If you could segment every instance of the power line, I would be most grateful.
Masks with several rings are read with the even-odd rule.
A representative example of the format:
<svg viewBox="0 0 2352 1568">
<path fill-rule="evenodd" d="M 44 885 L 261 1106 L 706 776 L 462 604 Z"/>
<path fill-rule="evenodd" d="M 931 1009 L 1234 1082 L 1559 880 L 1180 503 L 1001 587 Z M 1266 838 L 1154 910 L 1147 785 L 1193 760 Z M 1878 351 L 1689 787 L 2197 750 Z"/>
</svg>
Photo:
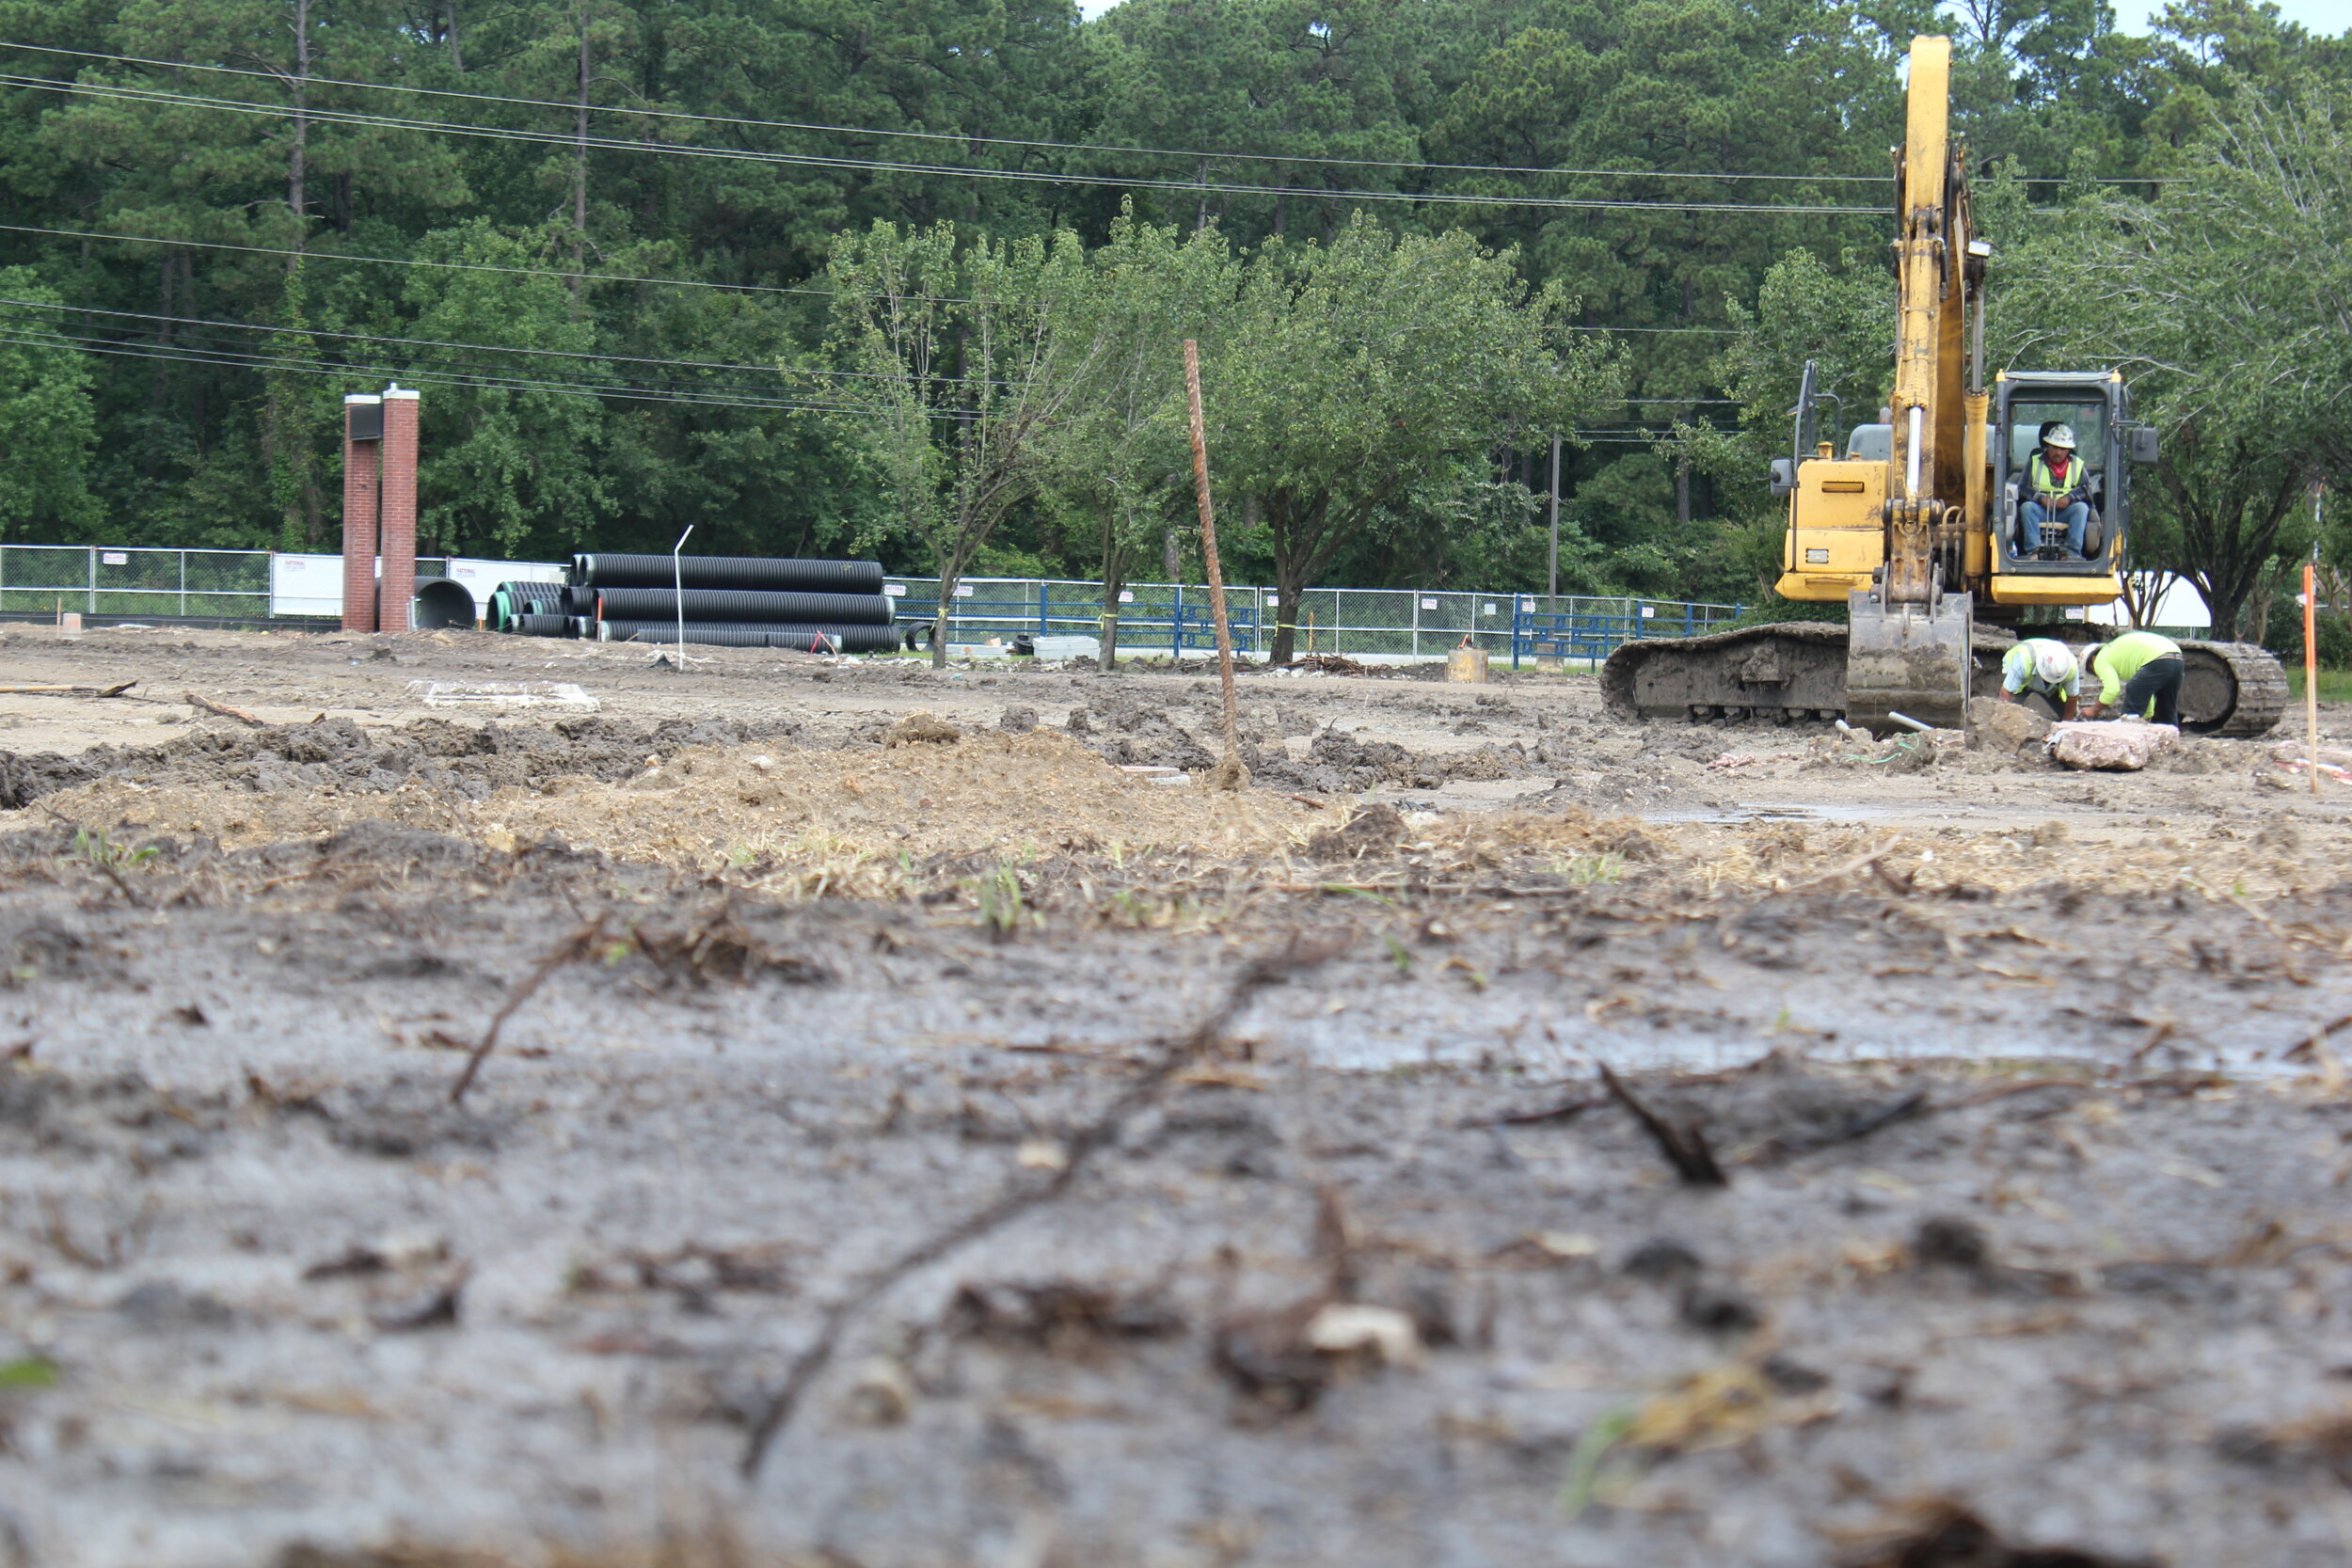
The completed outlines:
<svg viewBox="0 0 2352 1568">
<path fill-rule="evenodd" d="M 0 230 L 86 240 L 237 251 L 289 258 L 441 269 L 542 277 L 565 281 L 580 278 L 597 283 L 618 283 L 833 297 L 834 291 L 811 288 L 726 283 L 703 280 L 527 268 L 264 246 L 187 239 L 173 239 L 0 223 Z M 933 296 L 937 303 L 967 303 L 971 301 Z"/>
<path fill-rule="evenodd" d="M 418 382 L 500 390 L 549 392 L 557 394 L 755 410 L 856 413 L 864 410 L 834 404 L 803 404 L 779 400 L 734 400 L 705 397 L 660 389 L 466 374 L 413 366 L 391 367 L 346 363 L 342 365 L 207 349 L 186 352 L 149 344 L 84 338 L 57 331 L 35 337 L 8 331 L 7 323 L 0 323 L 0 341 L 38 347 L 65 348 L 116 356 L 176 361 L 219 368 L 289 372 L 354 378 L 405 378 Z"/>
<path fill-rule="evenodd" d="M 199 343 L 183 347 L 167 347 L 137 340 L 88 338 L 53 329 L 43 338 L 14 337 L 8 341 L 129 357 L 170 360 L 216 368 L 267 372 L 283 371 L 369 379 L 398 379 L 516 392 L 538 392 L 739 408 L 855 414 L 859 409 L 834 404 L 799 403 L 784 399 L 718 398 L 675 388 L 638 385 L 610 386 L 564 380 L 532 379 L 460 368 L 411 365 L 389 367 L 349 362 L 339 363 L 248 353 Z"/>
<path fill-rule="evenodd" d="M 0 306 L 65 310 L 72 313 L 345 341 L 373 341 L 402 345 L 512 354 L 607 362 L 772 373 L 773 368 L 717 362 L 651 358 L 529 347 L 395 337 L 375 334 L 335 331 L 318 327 L 272 325 L 115 309 L 0 297 Z"/>
<path fill-rule="evenodd" d="M 788 372 L 776 367 L 642 356 L 451 341 L 416 339 L 371 333 L 342 332 L 317 327 L 273 325 L 104 309 L 0 297 L 0 305 L 42 309 L 60 309 L 83 314 L 288 335 L 423 347 L 674 368 L 719 370 L 758 374 L 810 374 L 859 379 L 891 379 L 887 373 L 796 367 Z M 1010 384 L 998 380 L 934 376 L 925 378 L 940 384 L 1005 386 Z"/>
<path fill-rule="evenodd" d="M 835 297 L 834 290 L 722 283 L 699 280 L 512 267 L 279 247 L 0 223 L 0 231 L 90 241 L 209 249 L 309 260 L 465 271 L 570 280 L 578 277 L 595 284 L 606 282 Z M 1639 326 L 1598 325 L 1565 325 L 1561 329 L 1574 332 L 1686 335 L 1738 335 L 1737 329 L 1695 326 Z M 916 296 L 930 303 L 967 304 L 987 302 L 955 296 Z"/>
<path fill-rule="evenodd" d="M 1586 178 L 1662 178 L 1830 182 L 1890 183 L 1893 174 L 1806 175 L 1672 170 L 1554 168 L 1249 152 L 1221 152 L 1119 144 L 1094 144 L 765 119 L 657 109 L 589 104 L 589 112 L 687 122 L 755 128 L 1085 152 L 1114 152 L 1185 159 Z M 299 80 L 306 86 L 336 87 L 578 113 L 582 105 L 573 103 L 307 75 Z M 190 63 L 0 40 L 0 48 L 160 68 L 168 71 L 194 71 L 268 80 L 284 85 L 294 79 L 279 71 Z"/>
<path fill-rule="evenodd" d="M 767 152 L 747 149 L 720 149 L 450 123 L 443 121 L 312 107 L 303 109 L 101 84 L 70 84 L 10 73 L 0 73 L 0 84 L 68 95 L 170 105 L 276 119 L 302 118 L 310 123 L 424 132 L 577 150 L 584 149 L 798 167 L 923 175 L 936 178 L 1001 180 L 1015 182 L 1306 199 L 1590 211 L 1645 211 L 1800 216 L 1883 216 L 1883 206 L 1675 201 L 1594 198 L 1515 197 L 1468 193 L 1381 192 L 1015 169 L 993 169 L 832 155 Z"/>
<path fill-rule="evenodd" d="M 761 388 L 679 385 L 633 379 L 606 384 L 519 375 L 503 367 L 454 362 L 389 366 L 299 357 L 207 342 L 207 332 L 182 335 L 185 347 L 138 339 L 86 337 L 52 326 L 44 339 L 11 337 L 0 341 L 79 349 L 119 356 L 172 360 L 218 368 L 392 378 L 516 391 L 534 391 L 722 407 L 856 415 L 880 413 L 873 404 L 808 402 Z M 0 300 L 0 304 L 42 310 L 76 310 L 82 308 Z M 926 406 L 923 411 L 929 418 L 946 420 L 961 417 L 959 409 Z M 123 312 L 97 312 L 161 322 L 190 320 Z M 247 323 L 199 324 L 294 334 L 297 329 L 251 328 Z M 501 352 L 495 345 L 452 345 Z M 101 326 L 91 330 L 126 332 L 132 329 Z M 711 397 L 712 392 L 736 394 L 731 397 Z"/>
<path fill-rule="evenodd" d="M 295 259 L 413 267 L 548 278 L 557 280 L 661 286 L 753 293 L 771 293 L 836 298 L 837 291 L 807 287 L 730 283 L 707 280 L 544 268 L 516 267 L 246 245 L 224 242 L 61 229 L 0 223 L 0 231 L 105 242 L 233 251 Z M 958 296 L 921 295 L 908 297 L 937 304 L 971 304 L 990 302 Z"/>
</svg>

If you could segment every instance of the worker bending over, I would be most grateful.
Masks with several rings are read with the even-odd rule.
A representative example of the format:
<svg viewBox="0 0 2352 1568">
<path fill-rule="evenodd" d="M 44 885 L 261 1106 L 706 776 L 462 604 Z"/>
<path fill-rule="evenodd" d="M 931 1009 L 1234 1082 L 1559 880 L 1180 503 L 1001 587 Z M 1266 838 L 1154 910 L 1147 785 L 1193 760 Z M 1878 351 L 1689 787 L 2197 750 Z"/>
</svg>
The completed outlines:
<svg viewBox="0 0 2352 1568">
<path fill-rule="evenodd" d="M 2036 638 L 2017 641 L 2003 657 L 2000 701 L 2012 704 L 2027 691 L 2046 698 L 2063 721 L 2076 719 L 2080 672 L 2073 649 L 2058 640 Z"/>
<path fill-rule="evenodd" d="M 2042 525 L 2053 518 L 2064 526 L 2064 547 L 2073 558 L 2082 559 L 2089 519 L 2090 481 L 2087 467 L 2078 456 L 2076 436 L 2068 424 L 2054 423 L 2042 431 L 2040 447 L 2028 463 L 2026 493 L 2022 504 L 2023 534 L 2019 542 L 2019 555 L 2030 555 L 2043 545 Z"/>
<path fill-rule="evenodd" d="M 2090 650 L 2086 667 L 2100 682 L 2097 700 L 2084 704 L 2084 718 L 2097 718 L 2110 708 L 2120 716 L 2148 717 L 2160 723 L 2179 724 L 2179 697 L 2185 671 L 2182 651 L 2174 641 L 2151 632 L 2133 630 Z"/>
</svg>

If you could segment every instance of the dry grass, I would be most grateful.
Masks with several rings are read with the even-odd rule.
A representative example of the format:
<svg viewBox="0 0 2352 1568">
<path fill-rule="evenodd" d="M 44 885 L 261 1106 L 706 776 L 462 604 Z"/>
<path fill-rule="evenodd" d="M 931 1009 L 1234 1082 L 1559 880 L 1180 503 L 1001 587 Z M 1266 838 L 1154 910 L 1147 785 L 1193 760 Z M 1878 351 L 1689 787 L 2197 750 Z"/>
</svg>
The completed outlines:
<svg viewBox="0 0 2352 1568">
<path fill-rule="evenodd" d="M 533 790 L 506 788 L 479 802 L 413 784 L 387 793 L 345 794 L 330 786 L 256 795 L 238 784 L 153 786 L 118 778 L 58 793 L 44 804 L 72 820 L 137 832 L 211 837 L 230 848 L 324 834 L 369 817 L 467 838 L 501 852 L 553 839 L 631 862 L 669 864 L 789 900 L 839 895 L 889 899 L 999 865 L 1092 863 L 1179 892 L 1206 870 L 1272 891 L 1311 891 L 1335 879 L 1372 888 L 1561 879 L 1578 886 L 1668 886 L 1695 897 L 1847 884 L 1874 873 L 1823 878 L 1846 861 L 1878 847 L 1887 884 L 1931 894 L 1958 883 L 2000 893 L 2061 879 L 2135 895 L 2184 889 L 2208 897 L 2253 900 L 2330 885 L 2352 875 L 2327 843 L 2304 843 L 2289 825 L 2235 830 L 2217 821 L 2197 834 L 2117 829 L 2074 833 L 2030 814 L 1942 830 L 1829 824 L 1649 824 L 1583 813 L 1413 815 L 1398 849 L 1338 866 L 1307 854 L 1308 840 L 1345 820 L 1357 802 L 1311 803 L 1274 790 L 1223 791 L 1148 784 L 1060 735 L 977 733 L 951 744 L 914 744 L 882 751 L 768 751 L 756 746 L 686 750 L 618 784 L 572 776 Z"/>
</svg>

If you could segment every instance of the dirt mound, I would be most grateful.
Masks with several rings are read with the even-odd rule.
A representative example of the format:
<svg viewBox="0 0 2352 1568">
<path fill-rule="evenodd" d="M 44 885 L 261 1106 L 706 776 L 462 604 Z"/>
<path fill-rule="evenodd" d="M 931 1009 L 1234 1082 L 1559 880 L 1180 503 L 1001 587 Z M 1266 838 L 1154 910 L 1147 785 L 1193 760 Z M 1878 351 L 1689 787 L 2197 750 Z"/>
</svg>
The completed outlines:
<svg viewBox="0 0 2352 1568">
<path fill-rule="evenodd" d="M 886 866 L 905 856 L 1128 845 L 1193 846 L 1223 854 L 1292 847 L 1321 821 L 1278 793 L 1252 790 L 1237 796 L 1144 783 L 1062 735 L 981 731 L 947 742 L 894 749 L 773 752 L 758 746 L 690 746 L 679 752 L 634 751 L 635 769 L 610 779 L 569 768 L 580 749 L 560 746 L 497 788 L 465 789 L 421 768 L 387 790 L 355 789 L 335 780 L 280 790 L 259 802 L 243 776 L 225 770 L 199 784 L 107 778 L 58 793 L 54 807 L 78 820 L 213 837 L 230 849 L 309 837 L 323 841 L 272 852 L 351 862 L 458 863 L 482 845 L 502 852 L 551 839 L 614 857 L 701 864 Z"/>
<path fill-rule="evenodd" d="M 0 753 L 0 809 L 21 809 L 61 790 L 113 777 L 163 785 L 230 783 L 261 796 L 308 788 L 331 788 L 342 793 L 384 793 L 414 782 L 478 801 L 501 786 L 535 787 L 563 775 L 617 781 L 643 766 L 648 753 L 760 740 L 774 744 L 798 731 L 796 724 L 749 725 L 726 720 L 668 721 L 649 725 L 590 717 L 545 728 L 530 725 L 467 725 L 429 716 L 394 730 L 370 731 L 342 717 L 260 729 L 207 729 L 152 748 L 99 747 L 73 757 Z"/>
<path fill-rule="evenodd" d="M 319 839 L 266 845 L 249 852 L 262 863 L 276 867 L 373 866 L 450 869 L 474 863 L 483 853 L 477 846 L 457 838 L 389 821 L 366 818 Z"/>
<path fill-rule="evenodd" d="M 1113 691 L 1096 695 L 1072 712 L 1064 725 L 1071 736 L 1085 738 L 1089 747 L 1112 764 L 1174 767 L 1192 771 L 1203 771 L 1216 765 L 1216 753 L 1188 728 L 1174 721 L 1168 708 L 1130 692 Z M 1252 763 L 1253 773 L 1261 770 Z"/>
</svg>

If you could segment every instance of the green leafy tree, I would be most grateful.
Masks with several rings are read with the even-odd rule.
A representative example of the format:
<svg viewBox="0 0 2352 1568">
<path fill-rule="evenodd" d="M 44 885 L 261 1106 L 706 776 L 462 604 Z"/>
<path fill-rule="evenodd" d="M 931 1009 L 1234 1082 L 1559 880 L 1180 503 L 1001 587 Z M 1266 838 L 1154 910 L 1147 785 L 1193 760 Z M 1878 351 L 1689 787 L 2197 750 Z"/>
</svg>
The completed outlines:
<svg viewBox="0 0 2352 1568">
<path fill-rule="evenodd" d="M 1214 227 L 1185 237 L 1178 228 L 1138 222 L 1129 213 L 1114 222 L 1109 241 L 1089 257 L 1091 283 L 1078 301 L 1083 340 L 1101 345 L 1065 415 L 1043 430 L 1040 446 L 1051 488 L 1092 516 L 1104 606 L 1102 670 L 1117 667 L 1120 595 L 1136 565 L 1192 506 L 1187 423 L 1179 345 L 1185 337 L 1200 337 L 1231 309 L 1236 279 L 1229 247 Z"/>
<path fill-rule="evenodd" d="M 1042 436 L 1067 411 L 1102 354 L 1104 338 L 1080 305 L 1090 283 L 1083 249 L 1073 232 L 1006 242 L 961 238 L 951 223 L 906 232 L 884 222 L 839 243 L 827 277 L 834 293 L 833 359 L 848 374 L 829 393 L 843 432 L 860 441 L 895 514 L 895 528 L 928 550 L 941 583 L 931 639 L 934 666 L 945 665 L 947 620 L 959 583 L 1009 511 L 1037 494 L 1045 477 Z"/>
<path fill-rule="evenodd" d="M 60 540 L 90 539 L 103 514 L 87 484 L 87 467 L 97 435 L 92 388 L 95 377 L 89 356 L 57 339 L 59 295 L 26 267 L 0 268 L 0 323 L 6 324 L 0 346 L 0 527 L 21 538 L 31 532 Z"/>
<path fill-rule="evenodd" d="M 386 315 L 385 335 L 415 340 L 408 349 L 410 372 L 422 381 L 419 540 L 441 552 L 513 555 L 529 541 L 547 553 L 561 553 L 612 506 L 610 488 L 599 468 L 605 411 L 596 398 L 554 388 L 559 380 L 611 386 L 623 379 L 596 356 L 594 328 L 574 319 L 569 289 L 553 277 L 421 269 L 410 274 L 400 316 Z M 421 256 L 490 267 L 528 265 L 536 249 L 528 243 L 478 221 L 428 236 Z M 490 345 L 489 352 L 435 350 L 426 345 L 450 342 Z"/>
<path fill-rule="evenodd" d="M 1412 189 L 1421 143 L 1413 108 L 1433 96 L 1426 68 L 1440 24 L 1430 8 L 1410 0 L 1129 0 L 1105 14 L 1089 34 L 1102 110 L 1094 139 L 1113 150 L 1077 160 L 1079 166 L 1214 185 L 1259 186 L 1292 193 L 1262 197 L 1210 190 L 1141 193 L 1142 210 L 1199 230 L 1213 222 L 1242 242 L 1302 230 L 1329 235 L 1362 203 L 1314 193 Z M 1167 148 L 1173 141 L 1197 158 L 1140 156 L 1125 148 Z"/>
<path fill-rule="evenodd" d="M 1490 453 L 1518 431 L 1565 428 L 1615 392 L 1615 366 L 1604 342 L 1558 330 L 1571 305 L 1562 294 L 1531 291 L 1516 275 L 1511 258 L 1483 249 L 1466 234 L 1394 236 L 1360 217 L 1329 245 L 1268 243 L 1248 264 L 1234 308 L 1204 341 L 1203 386 L 1219 490 L 1251 499 L 1262 520 L 1279 605 L 1272 657 L 1291 657 L 1301 594 L 1353 542 L 1370 531 L 1404 526 L 1436 484 L 1457 492 L 1466 481 L 1462 459 Z"/>
</svg>

